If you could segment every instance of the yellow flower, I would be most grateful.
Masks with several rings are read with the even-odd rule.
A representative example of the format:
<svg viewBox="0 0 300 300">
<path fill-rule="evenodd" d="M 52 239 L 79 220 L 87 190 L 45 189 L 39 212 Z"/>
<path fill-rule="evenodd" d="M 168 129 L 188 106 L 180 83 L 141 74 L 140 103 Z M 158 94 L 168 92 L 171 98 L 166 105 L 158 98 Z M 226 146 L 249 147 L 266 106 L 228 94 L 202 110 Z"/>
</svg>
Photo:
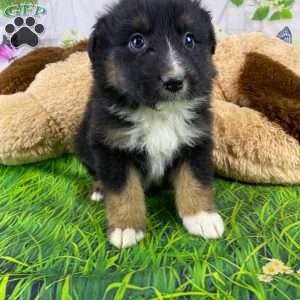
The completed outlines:
<svg viewBox="0 0 300 300">
<path fill-rule="evenodd" d="M 262 282 L 269 283 L 273 280 L 273 277 L 269 275 L 262 274 L 258 276 L 258 280 Z"/>
<path fill-rule="evenodd" d="M 268 263 L 263 267 L 263 273 L 266 275 L 271 275 L 271 276 L 279 274 L 292 274 L 293 272 L 293 270 L 289 267 L 284 264 L 281 260 L 275 259 L 270 259 Z"/>
<path fill-rule="evenodd" d="M 266 264 L 263 268 L 263 273 L 266 275 L 276 275 L 282 272 L 281 271 L 281 270 L 283 266 L 272 263 L 274 262 L 270 262 Z"/>
<path fill-rule="evenodd" d="M 281 260 L 277 259 L 269 259 L 269 262 L 273 264 L 274 267 L 277 267 L 284 266 L 284 264 Z"/>
<path fill-rule="evenodd" d="M 287 274 L 291 274 L 295 272 L 289 267 L 287 266 L 282 266 L 280 272 L 281 273 Z"/>
</svg>

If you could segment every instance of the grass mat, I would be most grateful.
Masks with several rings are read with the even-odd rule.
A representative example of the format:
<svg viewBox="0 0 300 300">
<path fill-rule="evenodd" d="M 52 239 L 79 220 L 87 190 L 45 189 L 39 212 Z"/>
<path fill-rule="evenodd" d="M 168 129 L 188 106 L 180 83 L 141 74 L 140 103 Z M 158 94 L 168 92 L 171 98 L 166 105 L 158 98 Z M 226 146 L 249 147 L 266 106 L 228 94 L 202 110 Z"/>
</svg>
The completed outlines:
<svg viewBox="0 0 300 300">
<path fill-rule="evenodd" d="M 109 245 L 106 239 L 105 230 L 106 220 L 102 204 L 90 202 L 88 198 L 91 182 L 85 171 L 72 156 L 65 156 L 59 159 L 22 167 L 0 167 L 0 300 L 8 299 L 78 299 L 82 300 L 107 299 L 278 299 L 300 299 L 300 274 L 277 275 L 270 284 L 261 282 L 257 278 L 268 258 L 279 258 L 295 270 L 300 269 L 300 187 L 278 187 L 249 185 L 217 178 L 215 184 L 217 204 L 225 220 L 226 230 L 224 238 L 217 241 L 208 241 L 188 235 L 183 228 L 174 208 L 173 193 L 169 191 L 159 191 L 147 197 L 148 214 L 146 239 L 134 248 L 120 251 Z"/>
</svg>

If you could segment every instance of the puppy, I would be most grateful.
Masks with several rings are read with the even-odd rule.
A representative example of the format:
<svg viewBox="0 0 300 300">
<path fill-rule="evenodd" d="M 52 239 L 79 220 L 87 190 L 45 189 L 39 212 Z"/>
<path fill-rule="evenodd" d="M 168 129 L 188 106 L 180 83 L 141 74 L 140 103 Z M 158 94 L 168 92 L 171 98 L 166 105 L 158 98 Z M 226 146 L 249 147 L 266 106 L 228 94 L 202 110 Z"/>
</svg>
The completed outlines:
<svg viewBox="0 0 300 300">
<path fill-rule="evenodd" d="M 215 209 L 212 187 L 213 175 L 212 152 L 212 120 L 210 100 L 215 71 L 212 60 L 216 42 L 209 14 L 199 6 L 199 2 L 191 0 L 123 0 L 109 9 L 106 15 L 100 18 L 95 26 L 89 42 L 89 54 L 92 64 L 94 82 L 89 103 L 75 142 L 76 153 L 94 179 L 95 183 L 92 199 L 98 201 L 104 195 L 109 227 L 109 241 L 118 248 L 131 247 L 144 238 L 145 228 L 145 218 L 144 189 L 151 184 L 167 179 L 174 185 L 176 196 L 176 207 L 185 227 L 189 233 L 209 239 L 214 239 L 222 236 L 224 229 L 223 221 Z"/>
</svg>

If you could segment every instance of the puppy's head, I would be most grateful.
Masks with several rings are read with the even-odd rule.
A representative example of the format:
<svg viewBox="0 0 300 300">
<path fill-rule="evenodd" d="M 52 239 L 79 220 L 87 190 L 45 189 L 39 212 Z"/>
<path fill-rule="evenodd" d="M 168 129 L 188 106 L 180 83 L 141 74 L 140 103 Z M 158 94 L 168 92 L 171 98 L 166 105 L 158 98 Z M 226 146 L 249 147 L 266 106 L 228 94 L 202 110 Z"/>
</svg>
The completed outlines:
<svg viewBox="0 0 300 300">
<path fill-rule="evenodd" d="M 215 49 L 215 38 L 210 16 L 206 11 L 201 8 L 199 2 L 194 0 L 122 0 L 118 4 L 109 9 L 106 15 L 98 20 L 89 42 L 89 53 L 94 70 L 95 84 L 105 88 L 112 89 L 122 94 L 126 95 L 126 99 L 131 102 L 152 107 L 156 106 L 159 102 L 181 99 L 192 99 L 206 96 L 210 93 L 214 69 L 212 62 L 212 55 Z"/>
</svg>

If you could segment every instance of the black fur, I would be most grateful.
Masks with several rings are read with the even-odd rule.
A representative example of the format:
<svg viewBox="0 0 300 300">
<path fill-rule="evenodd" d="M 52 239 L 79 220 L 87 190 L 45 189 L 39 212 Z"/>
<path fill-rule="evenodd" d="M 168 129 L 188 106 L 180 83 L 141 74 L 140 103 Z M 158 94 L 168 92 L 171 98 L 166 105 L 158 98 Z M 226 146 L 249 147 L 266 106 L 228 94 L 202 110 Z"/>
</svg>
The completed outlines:
<svg viewBox="0 0 300 300">
<path fill-rule="evenodd" d="M 171 101 L 163 87 L 161 78 L 168 67 L 166 59 L 168 49 L 167 38 L 183 61 L 188 87 L 184 98 L 190 100 L 201 97 L 206 97 L 207 101 L 194 110 L 200 117 L 193 121 L 203 128 L 206 133 L 205 138 L 199 138 L 193 147 L 187 146 L 178 149 L 177 154 L 166 173 L 183 161 L 188 162 L 197 177 L 202 184 L 209 186 L 213 177 L 212 154 L 212 119 L 210 111 L 210 96 L 212 88 L 212 82 L 215 72 L 212 62 L 212 56 L 216 45 L 214 33 L 209 14 L 200 7 L 199 2 L 190 0 L 122 0 L 119 4 L 114 6 L 102 17 L 98 21 L 90 38 L 89 47 L 89 55 L 92 63 L 94 82 L 90 100 L 85 116 L 76 138 L 75 149 L 78 156 L 95 180 L 101 180 L 105 188 L 111 190 L 121 190 L 125 184 L 128 168 L 133 164 L 146 177 L 148 172 L 147 159 L 147 153 L 142 151 L 117 149 L 106 142 L 106 136 L 111 129 L 121 129 L 133 125 L 121 117 L 113 114 L 108 109 L 113 105 L 120 110 L 125 109 L 132 112 L 142 105 L 155 109 L 156 104 L 166 101 Z M 137 53 L 128 48 L 129 40 L 134 33 L 140 33 L 145 37 L 147 44 L 144 50 Z M 109 60 L 113 61 L 115 70 L 121 78 L 116 86 L 110 82 L 106 64 Z M 196 42 L 194 49 L 187 49 L 183 43 L 184 35 L 188 32 L 192 33 Z M 136 25 L 136 20 L 142 20 L 141 24 Z"/>
</svg>

